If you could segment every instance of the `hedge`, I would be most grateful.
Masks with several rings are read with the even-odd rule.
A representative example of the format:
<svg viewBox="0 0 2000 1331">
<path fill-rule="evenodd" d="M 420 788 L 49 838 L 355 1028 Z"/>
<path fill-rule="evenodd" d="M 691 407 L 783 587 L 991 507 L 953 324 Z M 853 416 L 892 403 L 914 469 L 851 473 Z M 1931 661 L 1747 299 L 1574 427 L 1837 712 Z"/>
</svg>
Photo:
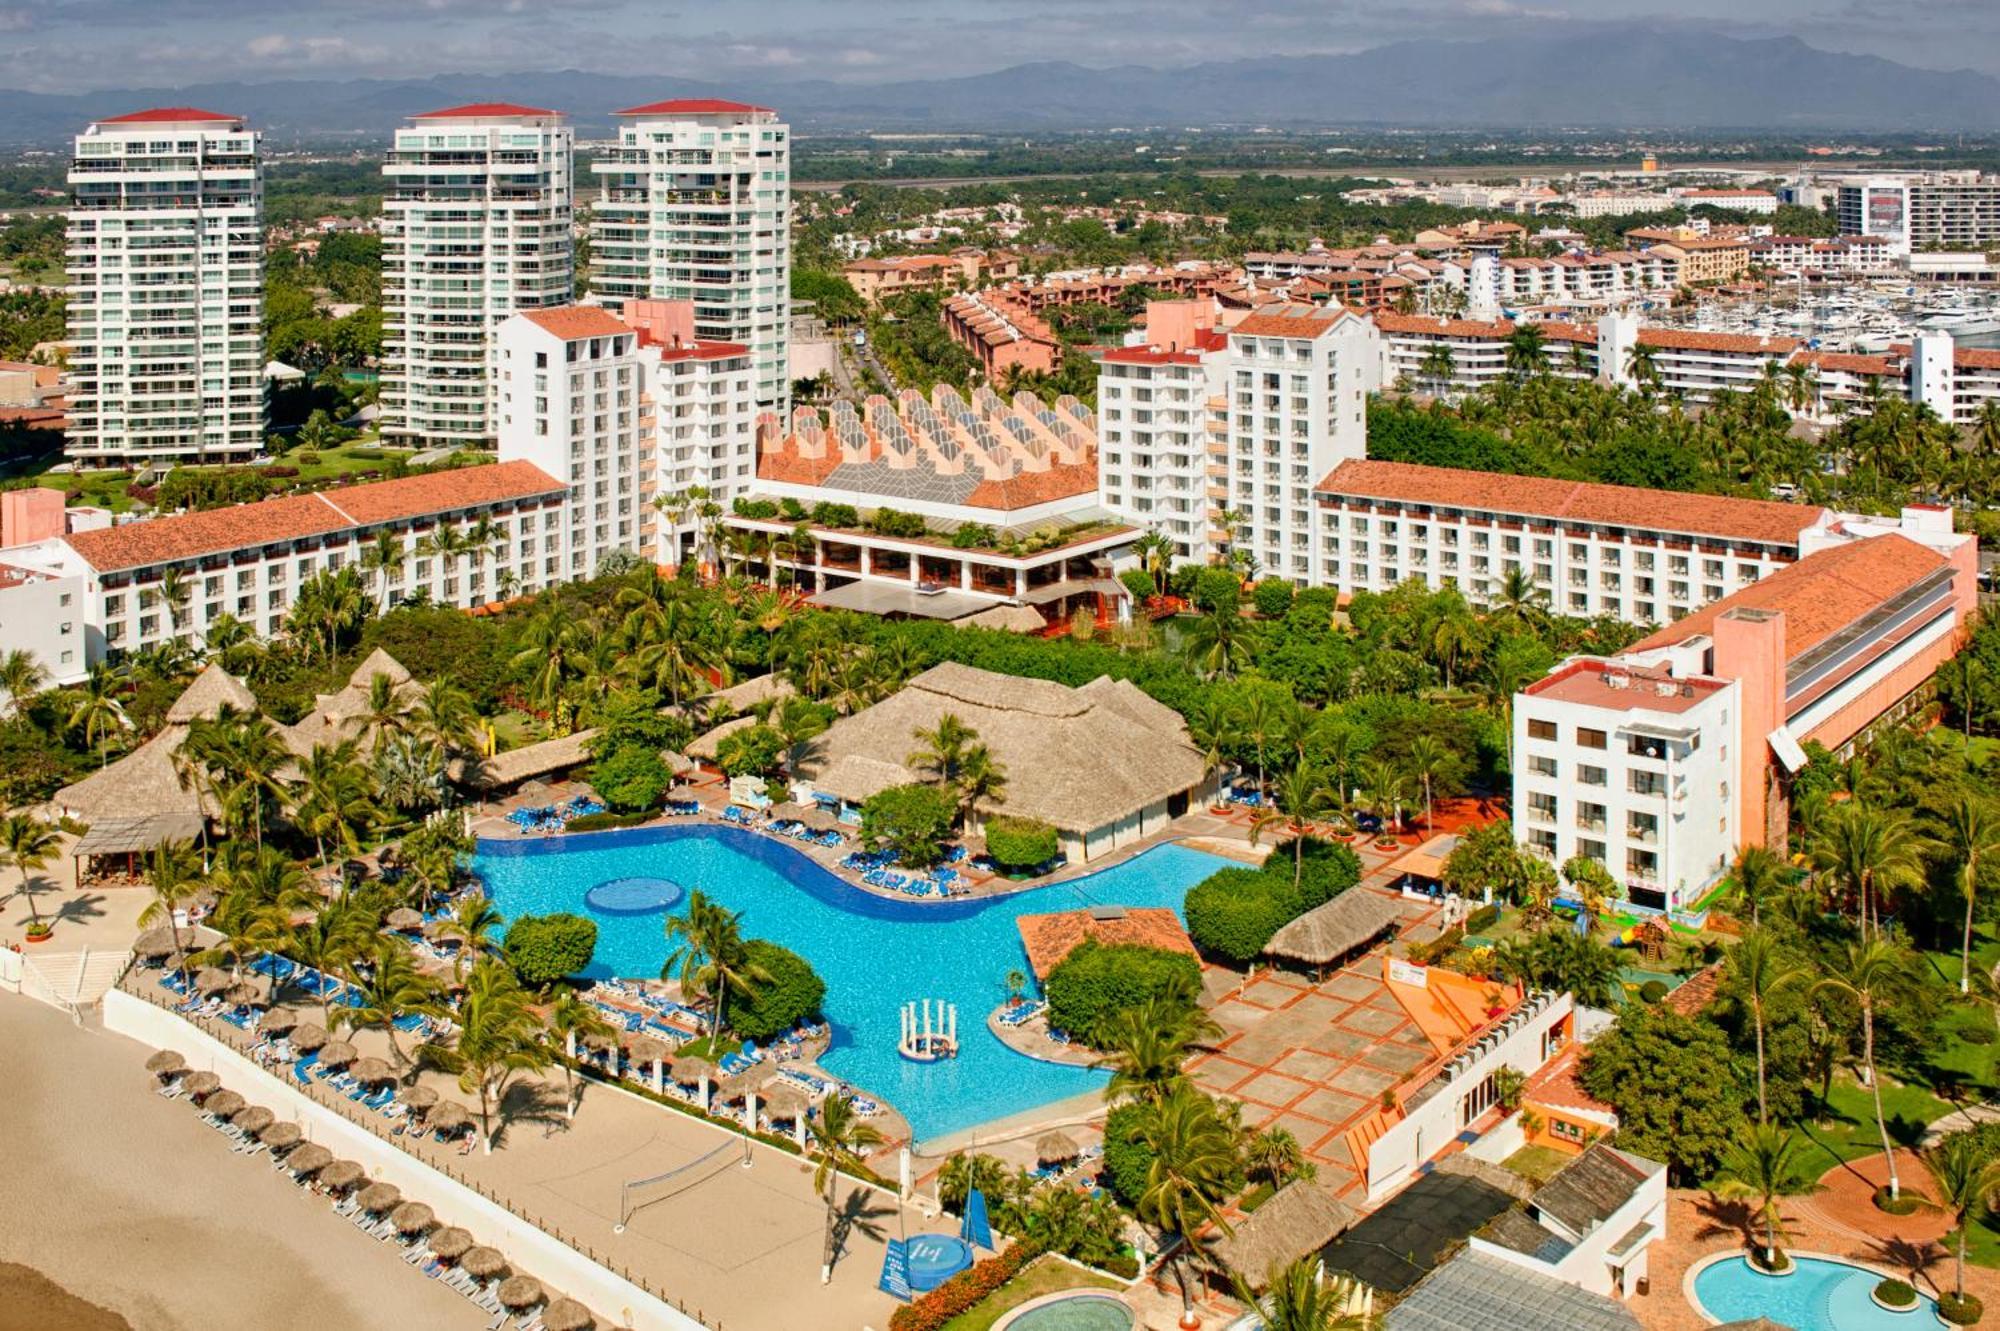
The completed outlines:
<svg viewBox="0 0 2000 1331">
<path fill-rule="evenodd" d="M 598 931 L 594 920 L 566 912 L 545 915 L 523 915 L 509 926 L 503 942 L 503 954 L 527 987 L 537 989 L 582 971 L 591 963 Z"/>
<path fill-rule="evenodd" d="M 1044 1248 L 1032 1239 L 1017 1239 L 1002 1253 L 980 1262 L 894 1312 L 889 1323 L 890 1331 L 936 1331 L 988 1298 L 1017 1275 L 1030 1261 L 1042 1255 Z"/>
<path fill-rule="evenodd" d="M 826 991 L 825 983 L 802 956 L 765 939 L 751 939 L 745 945 L 746 959 L 772 976 L 769 982 L 756 984 L 747 998 L 734 998 L 727 1004 L 726 1021 L 732 1030 L 750 1040 L 766 1041 L 796 1026 L 801 1020 L 819 1015 Z"/>
<path fill-rule="evenodd" d="M 1116 1196 L 1128 1206 L 1136 1206 L 1145 1191 L 1154 1153 L 1138 1135 L 1146 1110 L 1144 1104 L 1128 1103 L 1114 1108 L 1107 1116 L 1103 1130 L 1104 1176 Z"/>
<path fill-rule="evenodd" d="M 596 831 L 635 826 L 651 821 L 657 811 L 643 810 L 629 813 L 603 812 L 581 815 L 570 819 L 564 826 L 567 831 L 576 832 Z"/>
<path fill-rule="evenodd" d="M 1110 1037 L 1112 1021 L 1122 1012 L 1158 996 L 1176 993 L 1192 995 L 1200 990 L 1200 964 L 1193 956 L 1132 944 L 1105 946 L 1085 940 L 1054 968 L 1044 984 L 1050 1025 L 1098 1048 Z"/>
<path fill-rule="evenodd" d="M 1274 850 L 1261 869 L 1230 868 L 1221 870 L 1191 888 L 1183 904 L 1190 937 L 1201 950 L 1243 966 L 1256 958 L 1273 935 L 1285 924 L 1355 885 L 1360 879 L 1360 862 L 1352 849 L 1342 843 L 1309 839 L 1305 845 L 1302 871 L 1297 868 L 1290 842 Z M 1299 882 L 1293 883 L 1294 871 L 1299 871 Z"/>
<path fill-rule="evenodd" d="M 1059 847 L 1058 830 L 1048 823 L 1029 818 L 997 815 L 986 820 L 983 829 L 987 852 L 998 865 L 1009 868 L 1030 867 L 1044 864 L 1053 859 Z"/>
</svg>

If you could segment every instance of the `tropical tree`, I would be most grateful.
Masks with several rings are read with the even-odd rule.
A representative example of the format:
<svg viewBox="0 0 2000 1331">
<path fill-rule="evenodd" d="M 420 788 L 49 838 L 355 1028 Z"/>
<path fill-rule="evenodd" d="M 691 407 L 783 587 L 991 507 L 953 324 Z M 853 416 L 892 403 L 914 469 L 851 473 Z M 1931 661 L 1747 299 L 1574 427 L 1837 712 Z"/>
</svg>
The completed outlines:
<svg viewBox="0 0 2000 1331">
<path fill-rule="evenodd" d="M 1884 899 L 1899 891 L 1917 887 L 1922 882 L 1920 852 L 1925 842 L 1911 818 L 1901 810 L 1871 806 L 1856 798 L 1827 816 L 1813 854 L 1814 865 L 1847 889 L 1855 900 L 1858 924 L 1864 940 L 1877 931 Z"/>
<path fill-rule="evenodd" d="M 318 861 L 325 862 L 331 847 L 351 856 L 360 850 L 358 830 L 380 816 L 372 801 L 373 786 L 366 766 L 360 762 L 354 740 L 343 740 L 334 744 L 318 743 L 298 762 L 298 781 L 291 791 L 294 799 L 292 818 L 299 830 L 313 838 Z"/>
<path fill-rule="evenodd" d="M 1910 984 L 1910 966 L 1905 952 L 1897 943 L 1880 933 L 1848 944 L 1837 973 L 1822 977 L 1813 987 L 1814 992 L 1828 990 L 1847 995 L 1857 1003 L 1862 1017 L 1863 1050 L 1863 1080 L 1871 1092 L 1878 1133 L 1886 1164 L 1889 1195 L 1892 1200 L 1899 1196 L 1899 1182 L 1894 1147 L 1888 1133 L 1875 1061 L 1875 1018 L 1880 1007 L 1904 995 Z"/>
<path fill-rule="evenodd" d="M 1370 755 L 1360 759 L 1356 769 L 1357 781 L 1360 788 L 1360 802 L 1380 818 L 1385 828 L 1393 830 L 1400 825 L 1403 806 L 1407 799 L 1408 791 L 1404 777 L 1393 764 L 1384 759 Z"/>
<path fill-rule="evenodd" d="M 1316 818 L 1339 807 L 1339 796 L 1327 783 L 1323 773 L 1305 762 L 1301 762 L 1277 778 L 1271 787 L 1268 802 L 1259 806 L 1254 816 L 1251 829 L 1251 843 L 1255 845 L 1266 827 L 1281 823 L 1290 834 L 1294 855 L 1294 889 L 1302 883 L 1303 854 L 1308 834 Z"/>
<path fill-rule="evenodd" d="M 1151 1155 L 1137 1209 L 1141 1218 L 1182 1240 L 1170 1259 L 1182 1297 L 1182 1326 L 1196 1326 L 1189 1269 L 1196 1256 L 1197 1231 L 1210 1221 L 1229 1229 L 1220 1205 L 1234 1190 L 1238 1176 L 1238 1129 L 1218 1110 L 1215 1101 L 1186 1085 L 1174 1091 L 1147 1111 L 1136 1131 Z"/>
<path fill-rule="evenodd" d="M 1791 964 L 1774 938 L 1760 926 L 1753 926 L 1729 952 L 1727 962 L 1729 976 L 1737 992 L 1750 1009 L 1755 1037 L 1758 1107 L 1759 1123 L 1768 1121 L 1766 1041 L 1766 1019 L 1769 1002 L 1779 993 L 1803 981 L 1808 976 L 1803 968 Z"/>
<path fill-rule="evenodd" d="M 386 1039 L 394 1062 L 400 1066 L 406 1059 L 396 1039 L 398 1021 L 411 1014 L 426 1011 L 434 1005 L 437 997 L 437 985 L 418 970 L 410 950 L 396 939 L 378 938 L 365 970 L 350 960 L 348 975 L 353 991 L 360 999 L 359 1005 L 343 1004 L 332 1014 L 335 1024 L 360 1029 L 380 1029 Z"/>
<path fill-rule="evenodd" d="M 1129 1100 L 1155 1105 L 1186 1084 L 1183 1066 L 1190 1053 L 1222 1035 L 1219 1025 L 1186 994 L 1156 995 L 1117 1014 L 1110 1023 L 1107 1049 L 1097 1065 L 1110 1069 L 1113 1075 L 1104 1092 L 1107 1102 L 1116 1103 Z"/>
<path fill-rule="evenodd" d="M 67 720 L 69 728 L 82 733 L 87 746 L 98 748 L 101 768 L 108 765 L 108 737 L 116 731 L 131 728 L 125 709 L 118 696 L 120 681 L 114 669 L 106 663 L 100 662 L 91 666 L 85 678 L 77 687 Z"/>
<path fill-rule="evenodd" d="M 354 898 L 341 898 L 291 925 L 283 941 L 284 950 L 304 965 L 323 974 L 347 973 L 355 958 L 375 947 L 376 921 L 369 913 L 352 904 Z M 323 983 L 319 989 L 323 1025 L 333 1029 L 332 1004 L 335 986 Z"/>
<path fill-rule="evenodd" d="M 189 843 L 165 842 L 154 847 L 148 858 L 146 875 L 153 898 L 139 916 L 139 924 L 150 928 L 164 924 L 169 930 L 174 952 L 184 966 L 180 915 L 203 888 L 198 862 Z"/>
<path fill-rule="evenodd" d="M 378 614 L 387 614 L 390 583 L 400 576 L 407 555 L 401 538 L 397 533 L 384 529 L 361 551 L 359 565 L 364 573 L 373 575 L 376 581 Z"/>
<path fill-rule="evenodd" d="M 1187 629 L 1186 636 L 1189 660 L 1198 673 L 1209 679 L 1226 679 L 1249 665 L 1252 658 L 1252 629 L 1239 612 L 1226 606 L 1196 619 Z"/>
<path fill-rule="evenodd" d="M 1751 1198 L 1756 1200 L 1755 1216 L 1763 1222 L 1765 1238 L 1763 1264 L 1767 1270 L 1778 1270 L 1784 1264 L 1779 1244 L 1782 1233 L 1781 1201 L 1785 1197 L 1813 1191 L 1817 1185 L 1801 1175 L 1805 1159 L 1800 1137 L 1792 1130 L 1764 1121 L 1745 1124 L 1738 1140 L 1724 1156 L 1721 1167 L 1710 1186 L 1711 1193 L 1722 1198 Z"/>
<path fill-rule="evenodd" d="M 905 761 L 914 770 L 928 777 L 932 783 L 948 791 L 956 791 L 967 752 L 978 739 L 977 731 L 966 725 L 955 713 L 947 712 L 941 715 L 934 728 L 916 728 L 912 734 L 922 747 L 909 754 Z"/>
<path fill-rule="evenodd" d="M 1303 1147 L 1289 1130 L 1282 1127 L 1270 1127 L 1252 1134 L 1245 1147 L 1246 1170 L 1251 1178 L 1262 1178 L 1274 1188 L 1284 1187 L 1294 1177 L 1309 1181 L 1316 1169 L 1306 1157 Z"/>
<path fill-rule="evenodd" d="M 1621 896 L 1621 888 L 1616 879 L 1599 859 L 1577 854 L 1561 865 L 1561 875 L 1569 884 L 1579 903 L 1583 915 L 1594 922 L 1604 912 L 1609 902 Z"/>
<path fill-rule="evenodd" d="M 548 1031 L 562 1043 L 566 1057 L 561 1061 L 565 1082 L 564 1114 L 566 1119 L 573 1119 L 576 1106 L 574 1071 L 571 1060 L 575 1058 L 578 1043 L 589 1038 L 605 1039 L 615 1037 L 615 1029 L 593 1005 L 583 999 L 574 989 L 564 985 L 558 987 L 546 1018 Z"/>
<path fill-rule="evenodd" d="M 1317 1258 L 1310 1255 L 1283 1266 L 1275 1265 L 1267 1272 L 1265 1293 L 1261 1296 L 1240 1276 L 1231 1277 L 1236 1297 L 1246 1307 L 1258 1310 L 1258 1324 L 1266 1331 L 1369 1331 L 1370 1322 L 1365 1314 L 1350 1311 L 1357 1293 L 1354 1283 L 1344 1278 L 1329 1281 L 1322 1279 Z"/>
<path fill-rule="evenodd" d="M 457 939 L 460 945 L 453 962 L 454 979 L 462 978 L 464 964 L 468 956 L 481 956 L 491 947 L 504 918 L 484 892 L 472 892 L 460 899 L 454 913 L 438 925 L 438 933 Z"/>
<path fill-rule="evenodd" d="M 496 958 L 482 958 L 468 975 L 466 992 L 454 1016 L 457 1030 L 448 1040 L 426 1044 L 421 1052 L 426 1062 L 457 1075 L 462 1091 L 476 1096 L 484 1152 L 490 1154 L 498 1131 L 493 1117 L 496 1107 L 504 1111 L 507 1087 L 516 1076 L 545 1070 L 549 1061 L 540 1026 L 511 968 Z"/>
<path fill-rule="evenodd" d="M 867 1152 L 884 1141 L 881 1132 L 857 1113 L 851 1095 L 835 1091 L 822 1101 L 817 1119 L 812 1126 L 816 1162 L 813 1183 L 815 1191 L 823 1195 L 826 1205 L 826 1229 L 822 1268 L 822 1285 L 830 1283 L 836 1252 L 837 1239 L 835 1187 L 842 1167 L 857 1167 Z"/>
<path fill-rule="evenodd" d="M 51 826 L 27 814 L 15 813 L 0 819 L 0 869 L 11 868 L 21 875 L 21 883 L 16 892 L 26 897 L 34 930 L 39 933 L 42 922 L 36 903 L 34 878 L 55 856 L 59 847 L 59 837 Z"/>
<path fill-rule="evenodd" d="M 1954 1294 L 1961 1305 L 1965 1299 L 1964 1277 L 1968 1232 L 1975 1216 L 1983 1216 L 1991 1205 L 1996 1190 L 2000 1190 L 2000 1160 L 1996 1160 L 1985 1139 L 1978 1132 L 1965 1131 L 1948 1134 L 1933 1147 L 1920 1153 L 1920 1159 L 1931 1179 L 1937 1204 L 1954 1218 Z"/>
<path fill-rule="evenodd" d="M 1765 846 L 1747 844 L 1738 854 L 1731 872 L 1733 901 L 1748 906 L 1753 926 L 1761 922 L 1761 906 L 1776 895 L 1784 880 L 1786 866 L 1776 852 Z"/>
<path fill-rule="evenodd" d="M 1954 876 L 1965 903 L 1962 936 L 1960 994 L 1969 994 L 1971 981 L 1970 952 L 1981 862 L 2000 849 L 2000 818 L 1991 802 L 1967 792 L 1961 792 L 1956 800 L 1946 807 L 1941 818 L 1943 833 L 1941 840 L 1955 865 Z"/>
<path fill-rule="evenodd" d="M 723 1027 L 728 1000 L 733 996 L 747 996 L 773 979 L 769 972 L 750 957 L 740 926 L 740 916 L 697 889 L 690 893 L 686 913 L 666 919 L 665 930 L 669 951 L 660 978 L 678 978 L 687 997 L 704 996 L 711 1005 L 710 1039 L 718 1037 Z"/>
<path fill-rule="evenodd" d="M 957 819 L 961 826 L 968 825 L 973 812 L 980 804 L 995 805 L 1004 803 L 1008 780 L 1005 766 L 995 759 L 986 744 L 973 744 L 964 752 L 954 793 L 958 808 Z"/>
<path fill-rule="evenodd" d="M 1404 754 L 1404 766 L 1411 777 L 1420 783 L 1423 801 L 1426 832 L 1431 829 L 1433 813 L 1433 783 L 1436 777 L 1451 765 L 1453 757 L 1436 736 L 1421 732 L 1411 740 Z"/>
<path fill-rule="evenodd" d="M 0 692 L 5 694 L 12 711 L 20 714 L 49 684 L 49 674 L 31 652 L 21 647 L 0 654 Z"/>
<path fill-rule="evenodd" d="M 1548 355 L 1542 330 L 1535 322 L 1518 323 L 1508 338 L 1505 349 L 1505 362 L 1508 370 L 1519 382 L 1546 371 Z"/>
</svg>

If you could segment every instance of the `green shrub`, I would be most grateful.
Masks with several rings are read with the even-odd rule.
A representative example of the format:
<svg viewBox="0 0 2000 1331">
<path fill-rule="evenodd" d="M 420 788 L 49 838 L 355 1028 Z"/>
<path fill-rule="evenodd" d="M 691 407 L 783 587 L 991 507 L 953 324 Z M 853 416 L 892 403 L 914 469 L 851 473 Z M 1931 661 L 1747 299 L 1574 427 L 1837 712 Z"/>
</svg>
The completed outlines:
<svg viewBox="0 0 2000 1331">
<path fill-rule="evenodd" d="M 1303 850 L 1303 868 L 1293 915 L 1322 904 L 1357 884 L 1361 877 L 1361 863 L 1355 851 L 1346 843 L 1308 838 Z M 1266 861 L 1265 871 L 1283 879 L 1289 891 L 1292 868 L 1292 846 L 1287 842 Z"/>
<path fill-rule="evenodd" d="M 1472 911 L 1465 920 L 1466 931 L 1471 934 L 1482 934 L 1497 923 L 1502 913 L 1497 905 L 1484 905 Z"/>
<path fill-rule="evenodd" d="M 1183 907 L 1190 937 L 1200 949 L 1243 966 L 1256 958 L 1276 931 L 1293 918 L 1270 873 L 1245 868 L 1229 868 L 1218 871 L 1189 890 Z M 1290 885 L 1288 881 L 1283 885 L 1288 896 Z"/>
<path fill-rule="evenodd" d="M 863 803 L 861 837 L 868 846 L 889 845 L 896 850 L 899 864 L 913 868 L 926 868 L 936 864 L 942 856 L 942 841 L 950 830 L 957 813 L 953 799 L 942 790 L 919 784 L 908 784 L 885 789 Z"/>
<path fill-rule="evenodd" d="M 937 1331 L 990 1297 L 1043 1252 L 1042 1246 L 1030 1238 L 1014 1242 L 1003 1252 L 953 1276 L 935 1289 L 918 1297 L 911 1303 L 895 1310 L 889 1321 L 890 1331 Z"/>
<path fill-rule="evenodd" d="M 1252 595 L 1252 604 L 1260 616 L 1273 619 L 1283 617 L 1289 610 L 1295 597 L 1295 588 L 1289 581 L 1279 578 L 1267 578 L 1255 583 Z"/>
<path fill-rule="evenodd" d="M 749 1040 L 766 1041 L 794 1027 L 801 1021 L 819 1015 L 826 991 L 825 983 L 802 956 L 767 940 L 753 939 L 744 944 L 747 960 L 772 976 L 768 982 L 756 984 L 748 997 L 732 997 L 726 1008 L 726 1022 L 733 1031 Z"/>
<path fill-rule="evenodd" d="M 580 972 L 591 963 L 597 936 L 597 924 L 588 918 L 568 913 L 556 913 L 542 916 L 526 915 L 509 924 L 503 943 L 503 953 L 525 986 L 536 990 Z"/>
<path fill-rule="evenodd" d="M 1940 1317 L 1954 1325 L 1969 1326 L 1979 1322 L 1983 1314 L 1983 1304 L 1979 1298 L 1969 1293 L 1961 1296 L 1947 1290 L 1937 1297 L 1937 1306 Z"/>
<path fill-rule="evenodd" d="M 1887 1278 L 1879 1282 L 1874 1289 L 1875 1298 L 1880 1302 L 1892 1308 L 1908 1308 L 1916 1302 L 1916 1290 L 1909 1284 L 1899 1279 Z"/>
<path fill-rule="evenodd" d="M 1670 992 L 1667 985 L 1661 981 L 1656 979 L 1647 981 L 1639 988 L 1639 996 L 1642 1002 L 1650 1005 L 1659 1003 Z"/>
<path fill-rule="evenodd" d="M 627 744 L 613 749 L 589 768 L 589 784 L 614 812 L 627 813 L 656 809 L 673 779 L 660 757 L 658 747 Z"/>
<path fill-rule="evenodd" d="M 1983 1046 L 1995 1043 L 1996 1034 L 1993 1028 L 1983 1025 L 1973 1025 L 1962 1028 L 1956 1032 L 1958 1039 L 1968 1045 Z"/>
<path fill-rule="evenodd" d="M 1042 865 L 1053 859 L 1059 847 L 1059 835 L 1057 829 L 1048 823 L 1033 819 L 998 815 L 985 820 L 984 834 L 987 851 L 998 865 L 1008 868 L 1024 868 Z"/>
<path fill-rule="evenodd" d="M 927 534 L 929 528 L 922 516 L 891 508 L 880 508 L 873 512 L 867 524 L 869 529 L 879 535 L 902 538 L 918 538 Z"/>
<path fill-rule="evenodd" d="M 995 529 L 990 525 L 978 523 L 964 523 L 954 530 L 951 539 L 951 545 L 958 549 L 984 548 L 989 550 L 995 546 L 998 538 Z"/>
<path fill-rule="evenodd" d="M 350 459 L 360 461 L 383 461 L 388 457 L 388 453 L 383 449 L 368 447 L 351 447 L 344 450 L 346 456 Z"/>
<path fill-rule="evenodd" d="M 1119 580 L 1136 605 L 1142 605 L 1156 594 L 1156 585 L 1151 575 L 1141 569 L 1128 569 L 1119 574 Z"/>
<path fill-rule="evenodd" d="M 738 497 L 732 501 L 732 511 L 736 516 L 755 519 L 765 519 L 774 518 L 779 515 L 779 508 L 776 501 Z"/>
<path fill-rule="evenodd" d="M 753 724 L 727 734 L 717 743 L 717 763 L 726 775 L 733 777 L 741 775 L 761 775 L 772 771 L 777 767 L 785 746 L 779 732 L 770 726 Z"/>
<path fill-rule="evenodd" d="M 1111 1110 L 1104 1124 L 1104 1175 L 1115 1195 L 1128 1206 L 1136 1206 L 1144 1192 L 1153 1158 L 1153 1152 L 1138 1135 L 1147 1110 L 1140 1103 L 1126 1103 Z"/>
<path fill-rule="evenodd" d="M 810 520 L 817 525 L 835 528 L 854 529 L 861 526 L 858 511 L 852 505 L 827 501 L 821 501 L 814 504 L 810 512 Z"/>
<path fill-rule="evenodd" d="M 1181 995 L 1191 1001 L 1200 988 L 1200 965 L 1193 956 L 1137 945 L 1102 946 L 1087 940 L 1075 949 L 1048 975 L 1044 988 L 1049 1006 L 1049 1025 L 1099 1048 L 1108 1040 L 1112 1021 L 1122 1012 L 1156 997 Z"/>
<path fill-rule="evenodd" d="M 565 826 L 568 832 L 588 832 L 614 829 L 641 825 L 651 820 L 656 815 L 652 809 L 631 812 L 602 812 L 583 815 L 570 819 Z"/>
<path fill-rule="evenodd" d="M 788 496 L 779 500 L 779 511 L 782 517 L 789 521 L 797 522 L 805 520 L 809 514 L 799 499 Z"/>
<path fill-rule="evenodd" d="M 1195 576 L 1192 600 L 1199 609 L 1211 613 L 1226 613 L 1238 611 L 1241 605 L 1241 581 L 1233 571 L 1217 567 L 1202 567 Z"/>
</svg>

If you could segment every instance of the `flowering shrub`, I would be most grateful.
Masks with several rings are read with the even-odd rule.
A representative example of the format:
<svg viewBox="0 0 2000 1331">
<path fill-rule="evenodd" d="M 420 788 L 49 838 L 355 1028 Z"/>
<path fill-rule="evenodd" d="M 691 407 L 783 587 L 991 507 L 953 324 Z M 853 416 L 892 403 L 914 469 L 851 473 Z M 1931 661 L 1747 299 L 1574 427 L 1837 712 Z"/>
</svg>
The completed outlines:
<svg viewBox="0 0 2000 1331">
<path fill-rule="evenodd" d="M 895 1312 L 890 1319 L 890 1331 L 935 1331 L 990 1296 L 1015 1276 L 1032 1260 L 1042 1254 L 1043 1248 L 1032 1240 L 1016 1240 L 1005 1252 L 977 1264 Z"/>
</svg>

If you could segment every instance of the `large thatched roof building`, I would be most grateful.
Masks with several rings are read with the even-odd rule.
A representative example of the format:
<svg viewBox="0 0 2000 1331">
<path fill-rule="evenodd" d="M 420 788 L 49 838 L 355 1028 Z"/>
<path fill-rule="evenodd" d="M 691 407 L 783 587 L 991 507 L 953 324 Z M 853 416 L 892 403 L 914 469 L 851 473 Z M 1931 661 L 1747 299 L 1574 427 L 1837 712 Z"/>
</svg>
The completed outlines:
<svg viewBox="0 0 2000 1331">
<path fill-rule="evenodd" d="M 163 728 L 137 748 L 101 770 L 56 792 L 52 802 L 67 815 L 92 824 L 106 818 L 145 819 L 159 814 L 198 818 L 216 816 L 213 801 L 204 797 L 195 783 L 184 781 L 177 756 L 194 722 L 214 718 L 226 708 L 246 714 L 257 712 L 257 700 L 244 683 L 213 662 L 203 669 L 168 710 Z"/>
<path fill-rule="evenodd" d="M 973 730 L 1007 772 L 1004 799 L 975 811 L 1034 818 L 1056 826 L 1071 861 L 1089 859 L 1159 830 L 1200 795 L 1206 769 L 1178 714 L 1127 682 L 1101 677 L 1079 688 L 943 663 L 919 675 L 896 694 L 831 726 L 804 765 L 815 789 L 856 804 L 885 788 L 924 779 L 909 761 L 923 747 L 916 732 L 935 729 L 948 713 Z"/>
<path fill-rule="evenodd" d="M 345 740 L 357 740 L 364 751 L 373 746 L 368 727 L 373 680 L 379 675 L 387 679 L 396 712 L 412 711 L 423 698 L 423 687 L 415 682 L 409 671 L 383 649 L 377 648 L 354 669 L 347 683 L 336 693 L 316 696 L 313 708 L 292 726 L 281 728 L 287 747 L 303 757 L 317 744 L 335 744 Z"/>
</svg>

